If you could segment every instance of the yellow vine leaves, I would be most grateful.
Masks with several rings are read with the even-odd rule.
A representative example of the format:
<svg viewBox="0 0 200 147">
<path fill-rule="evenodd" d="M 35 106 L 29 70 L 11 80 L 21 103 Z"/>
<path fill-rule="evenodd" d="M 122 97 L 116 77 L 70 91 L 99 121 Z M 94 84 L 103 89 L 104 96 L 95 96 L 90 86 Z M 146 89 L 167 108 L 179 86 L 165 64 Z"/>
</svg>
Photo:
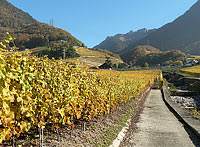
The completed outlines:
<svg viewBox="0 0 200 147">
<path fill-rule="evenodd" d="M 147 87 L 152 85 L 155 80 L 160 78 L 160 70 L 136 71 L 128 71 L 121 72 L 117 71 L 95 70 L 85 70 L 77 68 L 73 68 L 72 66 L 64 64 L 62 60 L 51 60 L 47 58 L 40 58 L 28 56 L 18 53 L 7 54 L 4 52 L 0 51 L 0 129 L 0 144 L 3 141 L 9 140 L 11 136 L 19 137 L 21 133 L 29 131 L 32 128 L 45 128 L 45 126 L 51 123 L 53 125 L 52 129 L 59 127 L 61 125 L 73 125 L 73 121 L 85 121 L 90 120 L 100 115 L 108 114 L 116 109 L 120 105 L 130 100 L 131 98 L 139 96 Z M 9 37 L 8 40 L 13 41 Z"/>
</svg>

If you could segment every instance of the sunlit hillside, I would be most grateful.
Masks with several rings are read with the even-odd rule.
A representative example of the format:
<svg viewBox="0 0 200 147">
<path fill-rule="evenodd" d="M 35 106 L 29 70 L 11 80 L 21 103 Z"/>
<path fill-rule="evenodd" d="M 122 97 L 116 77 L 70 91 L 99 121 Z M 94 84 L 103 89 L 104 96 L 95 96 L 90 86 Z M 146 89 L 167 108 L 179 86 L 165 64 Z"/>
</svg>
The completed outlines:
<svg viewBox="0 0 200 147">
<path fill-rule="evenodd" d="M 124 62 L 118 57 L 112 56 L 114 55 L 109 55 L 108 53 L 104 52 L 97 51 L 89 49 L 83 48 L 76 48 L 76 51 L 80 56 L 79 60 L 82 62 L 83 62 L 89 65 L 90 66 L 98 66 L 104 63 L 106 59 L 106 57 L 110 57 L 111 60 L 113 64 L 117 64 L 122 63 Z"/>
<path fill-rule="evenodd" d="M 105 62 L 106 58 L 106 57 L 110 57 L 111 60 L 113 64 L 116 64 L 123 63 L 123 62 L 120 57 L 114 54 L 106 52 L 107 51 L 98 51 L 85 48 L 75 48 L 77 53 L 81 56 L 80 57 L 74 58 L 65 59 L 67 60 L 65 61 L 72 62 L 78 64 L 83 67 L 95 67 L 99 66 Z M 43 51 L 48 49 L 48 47 L 36 47 L 38 48 L 30 49 L 32 55 L 37 55 Z"/>
<path fill-rule="evenodd" d="M 200 75 L 200 65 L 196 66 L 195 66 L 181 69 L 180 72 L 189 76 L 198 77 L 199 79 Z"/>
</svg>

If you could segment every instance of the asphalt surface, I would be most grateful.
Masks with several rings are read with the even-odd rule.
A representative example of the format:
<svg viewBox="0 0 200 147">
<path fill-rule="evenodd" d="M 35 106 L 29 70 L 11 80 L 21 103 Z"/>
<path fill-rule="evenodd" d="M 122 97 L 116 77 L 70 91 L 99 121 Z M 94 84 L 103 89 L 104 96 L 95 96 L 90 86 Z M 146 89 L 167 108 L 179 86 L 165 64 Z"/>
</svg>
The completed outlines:
<svg viewBox="0 0 200 147">
<path fill-rule="evenodd" d="M 151 91 L 144 105 L 144 109 L 142 114 L 141 114 L 139 122 L 137 124 L 138 129 L 137 131 L 131 139 L 132 145 L 130 146 L 137 147 L 189 147 L 200 146 L 196 144 L 198 141 L 194 139 L 191 132 L 186 128 L 184 128 L 183 124 L 180 122 L 178 120 L 174 115 L 168 108 L 163 101 L 161 91 L 159 90 L 151 90 Z"/>
</svg>

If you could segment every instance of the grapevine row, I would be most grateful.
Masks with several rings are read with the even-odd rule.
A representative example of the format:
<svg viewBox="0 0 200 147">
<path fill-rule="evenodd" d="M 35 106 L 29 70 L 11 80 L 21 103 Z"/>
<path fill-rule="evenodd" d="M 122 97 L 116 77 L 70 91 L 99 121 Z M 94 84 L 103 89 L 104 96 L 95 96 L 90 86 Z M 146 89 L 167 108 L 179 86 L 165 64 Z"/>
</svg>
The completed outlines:
<svg viewBox="0 0 200 147">
<path fill-rule="evenodd" d="M 200 65 L 196 66 L 185 68 L 180 69 L 180 71 L 181 73 L 190 75 L 196 77 L 200 77 L 200 66 L 198 66 Z"/>
<path fill-rule="evenodd" d="M 9 140 L 12 136 L 19 137 L 21 133 L 26 132 L 33 128 L 44 128 L 48 124 L 53 124 L 53 128 L 57 128 L 61 125 L 72 125 L 74 121 L 86 121 L 100 115 L 108 114 L 116 109 L 120 104 L 125 103 L 133 97 L 138 96 L 147 86 L 152 84 L 155 79 L 159 77 L 160 71 L 156 70 L 148 71 L 122 72 L 112 71 L 92 71 L 74 68 L 70 65 L 66 65 L 60 60 L 51 60 L 47 58 L 38 58 L 29 56 L 25 56 L 19 53 L 9 54 L 0 52 L 0 144 L 3 141 Z"/>
</svg>

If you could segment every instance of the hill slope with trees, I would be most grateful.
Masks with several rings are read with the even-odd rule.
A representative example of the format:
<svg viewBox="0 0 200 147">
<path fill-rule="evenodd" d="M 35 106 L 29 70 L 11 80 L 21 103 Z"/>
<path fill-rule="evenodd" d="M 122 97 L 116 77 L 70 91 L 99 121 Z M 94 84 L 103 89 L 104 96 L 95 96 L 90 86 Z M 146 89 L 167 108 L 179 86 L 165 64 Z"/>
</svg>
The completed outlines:
<svg viewBox="0 0 200 147">
<path fill-rule="evenodd" d="M 185 60 L 186 55 L 180 51 L 179 50 L 161 51 L 158 49 L 151 46 L 143 45 L 145 46 L 138 46 L 129 51 L 127 54 L 122 55 L 122 59 L 126 62 L 133 66 L 161 66 L 170 65 L 182 65 L 184 60 Z"/>
<path fill-rule="evenodd" d="M 6 32 L 9 32 L 12 36 L 16 38 L 15 42 L 17 46 L 21 49 L 29 48 L 27 49 L 29 49 L 41 46 L 47 46 L 50 42 L 54 42 L 63 41 L 69 44 L 76 46 L 85 46 L 82 42 L 78 40 L 74 37 L 68 32 L 64 30 L 51 26 L 47 24 L 38 22 L 27 13 L 17 8 L 10 3 L 6 0 L 1 0 L 0 3 L 0 40 L 5 40 L 3 39 L 7 36 Z"/>
</svg>

